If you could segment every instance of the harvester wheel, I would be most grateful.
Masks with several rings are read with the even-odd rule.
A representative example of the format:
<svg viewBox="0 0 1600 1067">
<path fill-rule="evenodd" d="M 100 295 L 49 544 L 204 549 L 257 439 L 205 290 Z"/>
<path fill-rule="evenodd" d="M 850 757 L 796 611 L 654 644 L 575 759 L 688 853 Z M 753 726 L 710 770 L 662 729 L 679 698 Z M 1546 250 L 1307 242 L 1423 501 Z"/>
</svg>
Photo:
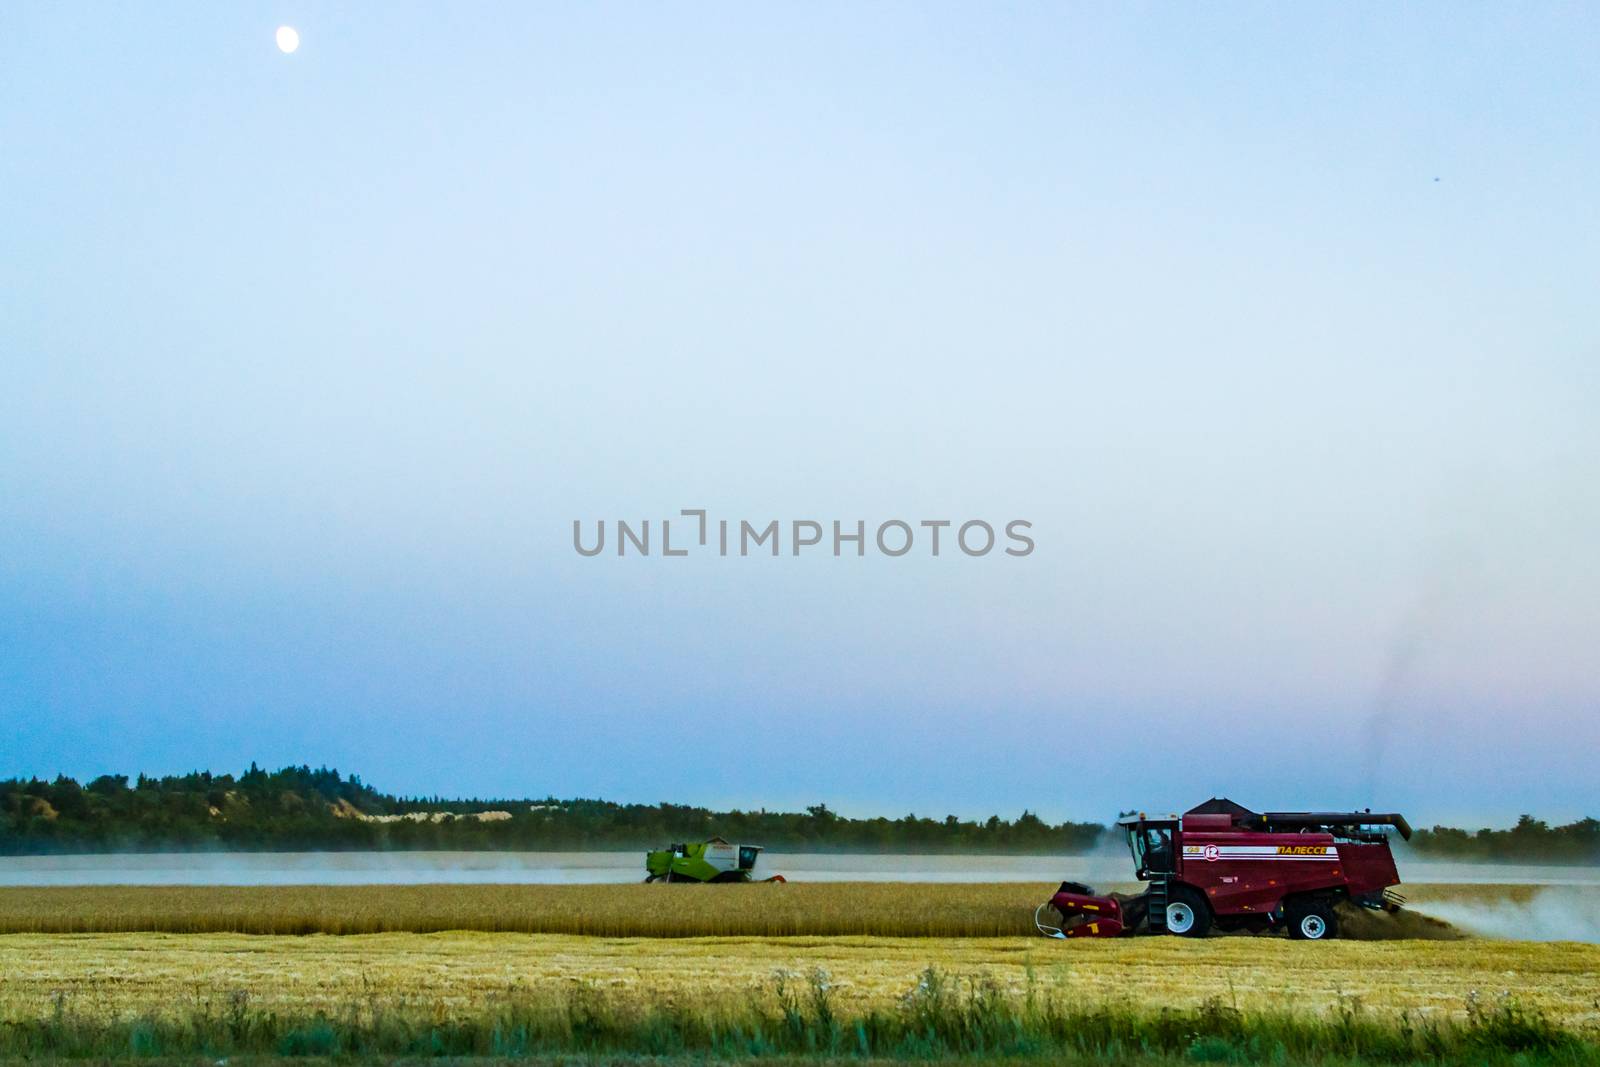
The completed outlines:
<svg viewBox="0 0 1600 1067">
<path fill-rule="evenodd" d="M 1287 922 L 1290 938 L 1298 940 L 1327 940 L 1337 937 L 1337 918 L 1332 905 L 1325 901 L 1313 900 L 1296 904 L 1287 909 Z"/>
<path fill-rule="evenodd" d="M 1201 893 L 1187 886 L 1174 885 L 1169 888 L 1169 901 L 1166 909 L 1167 929 L 1172 934 L 1189 937 L 1203 937 L 1208 934 L 1212 925 L 1213 916 L 1209 905 Z"/>
</svg>

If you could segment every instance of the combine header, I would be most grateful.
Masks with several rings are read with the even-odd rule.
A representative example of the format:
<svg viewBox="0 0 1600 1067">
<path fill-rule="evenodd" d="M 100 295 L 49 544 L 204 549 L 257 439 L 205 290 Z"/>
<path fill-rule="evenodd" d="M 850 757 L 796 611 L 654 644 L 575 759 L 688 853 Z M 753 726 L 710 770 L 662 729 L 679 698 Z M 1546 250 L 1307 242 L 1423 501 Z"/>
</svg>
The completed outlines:
<svg viewBox="0 0 1600 1067">
<path fill-rule="evenodd" d="M 1201 937 L 1211 930 L 1263 932 L 1287 927 L 1290 938 L 1319 941 L 1337 936 L 1336 904 L 1345 899 L 1367 907 L 1397 910 L 1404 900 L 1390 888 L 1401 883 L 1389 845 L 1389 826 L 1408 839 L 1412 831 L 1401 814 L 1362 812 L 1254 812 L 1225 799 L 1212 799 L 1179 817 L 1151 818 L 1143 814 L 1118 820 L 1126 832 L 1138 879 L 1150 883 L 1143 895 L 1098 895 L 1080 883 L 1064 882 L 1051 900 L 1036 909 L 1035 922 L 1041 933 L 1057 938 L 1145 933 Z M 1055 926 L 1046 921 L 1048 909 L 1060 916 Z"/>
</svg>

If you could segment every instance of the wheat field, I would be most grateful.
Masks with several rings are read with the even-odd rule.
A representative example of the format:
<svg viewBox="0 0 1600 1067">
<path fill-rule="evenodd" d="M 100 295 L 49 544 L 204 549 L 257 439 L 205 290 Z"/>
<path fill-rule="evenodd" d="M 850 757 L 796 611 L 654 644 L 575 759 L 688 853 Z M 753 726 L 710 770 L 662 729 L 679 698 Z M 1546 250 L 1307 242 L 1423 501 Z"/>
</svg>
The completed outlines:
<svg viewBox="0 0 1600 1067">
<path fill-rule="evenodd" d="M 293 934 L 427 933 L 454 930 L 634 937 L 768 936 L 1005 937 L 1033 934 L 1033 908 L 1054 893 L 1053 884 L 848 883 L 760 884 L 739 885 L 447 885 L 171 887 L 125 886 L 0 888 L 0 933 L 131 932 Z M 1418 886 L 1407 890 L 1424 911 L 1429 900 L 1526 900 L 1526 887 L 1466 886 Z M 1383 917 L 1359 916 L 1369 936 L 1424 936 L 1416 924 L 1386 932 Z"/>
<path fill-rule="evenodd" d="M 1115 1060 L 1131 1041 L 1178 1063 L 1197 1054 L 1282 1062 L 1285 1048 L 1316 1058 L 1333 1048 L 1350 1061 L 1460 1057 L 1508 1065 L 1533 1045 L 1567 1065 L 1600 1063 L 1600 945 L 1466 939 L 1336 941 L 1316 944 L 1250 937 L 1051 940 L 1023 933 L 1049 885 L 830 884 L 713 887 L 621 886 L 456 886 L 0 889 L 0 994 L 0 1060 L 240 1053 L 361 1057 L 583 1053 L 761 1055 L 827 1052 L 857 1041 L 857 1055 L 980 1052 L 997 1047 Z M 1414 900 L 1493 904 L 1530 900 L 1532 891 L 1500 887 L 1411 887 Z"/>
<path fill-rule="evenodd" d="M 0 888 L 0 932 L 112 932 L 142 930 L 180 933 L 235 932 L 263 934 L 421 932 L 452 930 L 649 937 L 841 935 L 989 937 L 1031 933 L 1033 908 L 1053 892 L 1054 886 L 1026 884 L 975 885 L 884 883 L 755 884 L 721 885 L 462 885 Z"/>
</svg>

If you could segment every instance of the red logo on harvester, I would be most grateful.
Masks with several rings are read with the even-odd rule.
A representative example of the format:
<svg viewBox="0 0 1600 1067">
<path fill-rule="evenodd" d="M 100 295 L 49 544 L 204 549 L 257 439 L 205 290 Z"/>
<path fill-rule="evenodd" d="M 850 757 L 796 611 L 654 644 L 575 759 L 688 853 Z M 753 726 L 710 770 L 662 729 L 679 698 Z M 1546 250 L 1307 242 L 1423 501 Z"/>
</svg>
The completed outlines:
<svg viewBox="0 0 1600 1067">
<path fill-rule="evenodd" d="M 1208 861 L 1216 861 L 1219 857 L 1220 851 L 1219 846 L 1213 844 L 1205 846 L 1204 853 L 1204 858 Z"/>
</svg>

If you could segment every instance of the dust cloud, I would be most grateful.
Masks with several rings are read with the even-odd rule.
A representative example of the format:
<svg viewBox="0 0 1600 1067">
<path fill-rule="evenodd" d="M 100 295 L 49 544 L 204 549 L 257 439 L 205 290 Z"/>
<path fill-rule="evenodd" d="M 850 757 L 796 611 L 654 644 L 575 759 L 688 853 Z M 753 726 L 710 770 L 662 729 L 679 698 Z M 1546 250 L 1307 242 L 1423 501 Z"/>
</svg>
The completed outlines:
<svg viewBox="0 0 1600 1067">
<path fill-rule="evenodd" d="M 1600 895 L 1577 887 L 1552 886 L 1541 889 L 1526 901 L 1431 901 L 1423 906 L 1427 914 L 1443 920 L 1472 935 L 1501 939 L 1600 943 Z"/>
</svg>

